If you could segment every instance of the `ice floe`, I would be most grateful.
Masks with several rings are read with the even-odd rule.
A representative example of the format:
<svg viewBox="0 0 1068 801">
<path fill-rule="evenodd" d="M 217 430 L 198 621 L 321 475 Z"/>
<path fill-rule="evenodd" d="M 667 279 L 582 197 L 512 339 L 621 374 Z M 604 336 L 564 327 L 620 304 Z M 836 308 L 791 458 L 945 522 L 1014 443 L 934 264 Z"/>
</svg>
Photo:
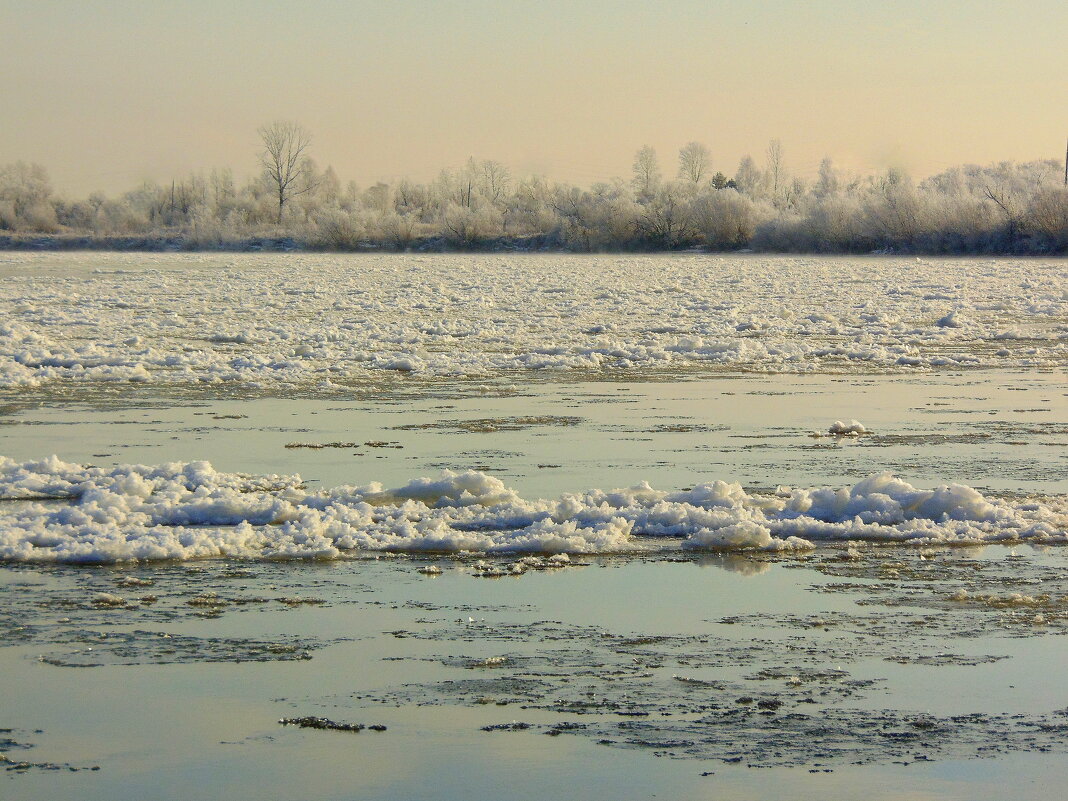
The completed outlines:
<svg viewBox="0 0 1068 801">
<path fill-rule="evenodd" d="M 377 484 L 311 490 L 296 476 L 255 476 L 218 472 L 207 461 L 103 468 L 68 463 L 54 457 L 26 463 L 0 458 L 0 561 L 99 563 L 230 557 L 260 559 L 336 559 L 371 551 L 512 554 L 616 553 L 670 549 L 804 551 L 822 542 L 864 540 L 924 544 L 1005 541 L 1061 542 L 1068 540 L 1068 498 L 1006 499 L 986 497 L 974 488 L 954 483 L 923 490 L 887 473 L 873 475 L 848 488 L 780 488 L 774 493 L 751 492 L 734 482 L 712 481 L 678 492 L 660 491 L 644 482 L 626 489 L 568 493 L 556 499 L 524 499 L 497 477 L 474 471 L 444 473 L 389 490 Z M 522 561 L 523 569 L 566 563 L 562 555 L 548 562 Z"/>
<path fill-rule="evenodd" d="M 871 432 L 861 423 L 854 419 L 852 419 L 847 422 L 837 420 L 832 423 L 828 430 L 829 435 L 842 436 L 861 436 Z"/>
</svg>

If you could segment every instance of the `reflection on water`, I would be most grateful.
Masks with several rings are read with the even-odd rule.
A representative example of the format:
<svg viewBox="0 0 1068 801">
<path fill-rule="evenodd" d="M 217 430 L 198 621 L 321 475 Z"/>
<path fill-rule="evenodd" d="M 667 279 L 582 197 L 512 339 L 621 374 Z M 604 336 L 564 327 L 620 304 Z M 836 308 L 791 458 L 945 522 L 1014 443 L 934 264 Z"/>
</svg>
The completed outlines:
<svg viewBox="0 0 1068 801">
<path fill-rule="evenodd" d="M 744 576 L 756 576 L 764 574 L 771 570 L 772 564 L 769 562 L 742 555 L 732 554 L 706 554 L 696 558 L 696 563 L 702 567 L 715 567 L 736 574 Z"/>
</svg>

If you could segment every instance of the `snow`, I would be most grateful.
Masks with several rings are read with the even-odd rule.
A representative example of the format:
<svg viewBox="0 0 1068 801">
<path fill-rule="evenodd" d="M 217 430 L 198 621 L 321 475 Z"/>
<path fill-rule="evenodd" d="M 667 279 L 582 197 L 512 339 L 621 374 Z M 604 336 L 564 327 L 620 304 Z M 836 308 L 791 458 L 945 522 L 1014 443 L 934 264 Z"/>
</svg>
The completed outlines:
<svg viewBox="0 0 1068 801">
<path fill-rule="evenodd" d="M 444 473 L 389 490 L 376 483 L 309 491 L 298 476 L 256 476 L 219 472 L 206 462 L 128 465 L 108 469 L 68 463 L 54 457 L 20 463 L 0 456 L 0 498 L 25 500 L 0 505 L 0 561 L 102 563 L 231 557 L 257 559 L 336 559 L 371 551 L 552 555 L 548 560 L 519 561 L 520 569 L 567 565 L 566 554 L 631 552 L 672 549 L 803 551 L 825 542 L 871 540 L 926 544 L 1010 541 L 1061 542 L 1068 540 L 1068 498 L 999 499 L 986 497 L 972 487 L 952 483 L 923 490 L 887 473 L 871 476 L 848 488 L 781 489 L 773 494 L 751 493 L 735 482 L 711 481 L 682 492 L 660 491 L 643 482 L 626 489 L 569 493 L 557 499 L 525 500 L 498 478 L 474 471 Z"/>
<path fill-rule="evenodd" d="M 11 253 L 0 268 L 0 388 L 34 388 L 78 382 L 131 382 L 163 385 L 238 384 L 244 392 L 299 388 L 312 392 L 389 377 L 408 381 L 444 376 L 499 377 L 521 371 L 742 370 L 768 372 L 910 372 L 915 370 L 1007 367 L 1056 368 L 1068 364 L 1068 267 L 1063 260 L 902 259 L 733 256 L 576 256 L 160 254 Z"/>
<path fill-rule="evenodd" d="M 945 328 L 960 328 L 964 326 L 967 321 L 960 312 L 959 310 L 955 310 L 937 320 L 936 325 Z"/>
</svg>

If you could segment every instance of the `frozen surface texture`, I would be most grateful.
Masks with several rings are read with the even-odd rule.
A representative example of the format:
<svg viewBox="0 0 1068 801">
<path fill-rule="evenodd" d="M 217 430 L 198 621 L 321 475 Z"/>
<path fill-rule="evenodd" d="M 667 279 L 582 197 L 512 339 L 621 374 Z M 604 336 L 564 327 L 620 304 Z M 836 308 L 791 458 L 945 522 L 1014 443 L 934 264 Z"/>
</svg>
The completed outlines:
<svg viewBox="0 0 1068 801">
<path fill-rule="evenodd" d="M 97 468 L 61 462 L 57 457 L 21 464 L 0 456 L 0 560 L 42 562 L 110 562 L 231 557 L 285 559 L 334 559 L 364 551 L 526 553 L 604 553 L 670 549 L 757 550 L 782 551 L 810 549 L 818 542 L 852 540 L 954 543 L 1010 541 L 1061 542 L 1068 539 L 1068 499 L 998 500 L 958 483 L 922 490 L 885 472 L 846 488 L 781 489 L 769 494 L 749 493 L 740 484 L 715 481 L 677 492 L 659 491 L 644 483 L 625 489 L 564 494 L 556 500 L 525 500 L 495 477 L 474 471 L 450 472 L 388 490 L 377 484 L 309 491 L 298 476 L 252 476 L 216 472 L 208 462 Z"/>
<path fill-rule="evenodd" d="M 336 384 L 364 384 L 391 375 L 486 377 L 549 369 L 594 372 L 690 371 L 716 369 L 780 372 L 848 372 L 987 367 L 1062 368 L 1068 361 L 1068 267 L 1064 261 L 723 256 L 578 256 L 119 254 L 9 253 L 0 258 L 0 387 L 32 387 L 69 382 L 147 382 L 165 385 L 228 383 L 253 391 L 328 390 Z"/>
</svg>

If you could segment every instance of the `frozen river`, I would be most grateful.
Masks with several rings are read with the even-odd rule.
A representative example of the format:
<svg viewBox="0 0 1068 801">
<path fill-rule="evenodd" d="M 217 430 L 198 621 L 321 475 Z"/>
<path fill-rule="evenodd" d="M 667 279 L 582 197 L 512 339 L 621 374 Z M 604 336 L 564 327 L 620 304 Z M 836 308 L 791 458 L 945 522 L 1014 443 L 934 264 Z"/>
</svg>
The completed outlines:
<svg viewBox="0 0 1068 801">
<path fill-rule="evenodd" d="M 1013 783 L 1020 798 L 1041 798 L 1062 773 L 1068 699 L 1058 678 L 1068 624 L 1068 272 L 1063 261 L 672 257 L 5 254 L 0 262 L 0 653 L 6 758 L 5 793 L 18 798 L 170 798 L 232 794 L 272 798 L 438 798 L 545 797 L 767 797 L 785 791 L 802 798 L 897 798 L 922 788 L 931 798 L 999 798 L 998 785 Z M 277 723 L 316 717 L 386 730 L 338 731 Z"/>
</svg>

